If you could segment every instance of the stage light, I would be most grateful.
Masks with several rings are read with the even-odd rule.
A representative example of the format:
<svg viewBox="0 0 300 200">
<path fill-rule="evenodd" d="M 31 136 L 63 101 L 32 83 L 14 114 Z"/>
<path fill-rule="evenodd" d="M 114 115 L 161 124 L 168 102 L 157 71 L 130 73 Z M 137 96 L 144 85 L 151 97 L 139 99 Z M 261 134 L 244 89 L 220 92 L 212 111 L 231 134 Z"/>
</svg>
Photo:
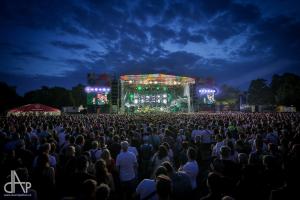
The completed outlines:
<svg viewBox="0 0 300 200">
<path fill-rule="evenodd" d="M 167 96 L 167 94 L 163 94 L 163 98 L 166 98 Z"/>
<path fill-rule="evenodd" d="M 155 89 L 159 90 L 161 88 L 158 87 Z"/>
<path fill-rule="evenodd" d="M 149 84 L 152 84 L 152 81 L 149 81 Z"/>
<path fill-rule="evenodd" d="M 157 84 L 159 82 L 155 81 L 154 80 L 154 84 Z"/>
<path fill-rule="evenodd" d="M 199 89 L 199 93 L 204 94 L 212 93 L 216 93 L 216 90 L 214 89 L 205 89 L 201 88 L 203 89 Z"/>
<path fill-rule="evenodd" d="M 143 100 L 142 98 L 141 103 L 144 103 L 144 99 Z"/>
<path fill-rule="evenodd" d="M 167 89 L 167 87 L 163 87 L 163 90 L 166 91 Z"/>
<path fill-rule="evenodd" d="M 141 91 L 142 89 L 141 85 L 140 87 L 139 85 L 137 88 L 138 91 Z"/>
<path fill-rule="evenodd" d="M 98 90 L 98 88 L 95 88 L 96 93 Z"/>
<path fill-rule="evenodd" d="M 129 84 L 132 84 L 134 82 L 131 80 L 129 80 Z"/>
<path fill-rule="evenodd" d="M 146 95 L 146 99 L 149 99 L 151 97 L 147 96 Z"/>
<path fill-rule="evenodd" d="M 167 100 L 165 99 L 163 99 L 163 103 L 166 104 L 167 104 Z"/>
<path fill-rule="evenodd" d="M 160 99 L 159 100 L 158 98 L 157 103 L 160 103 Z"/>
<path fill-rule="evenodd" d="M 134 104 L 137 104 L 138 102 L 138 100 L 136 99 L 134 99 Z"/>
</svg>

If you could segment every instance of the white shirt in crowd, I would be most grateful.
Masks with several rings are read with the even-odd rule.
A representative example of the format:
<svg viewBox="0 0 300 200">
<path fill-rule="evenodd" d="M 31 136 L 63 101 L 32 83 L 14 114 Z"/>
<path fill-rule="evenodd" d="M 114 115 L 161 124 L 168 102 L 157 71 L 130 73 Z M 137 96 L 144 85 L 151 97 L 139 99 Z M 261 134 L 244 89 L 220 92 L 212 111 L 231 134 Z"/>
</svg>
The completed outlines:
<svg viewBox="0 0 300 200">
<path fill-rule="evenodd" d="M 138 185 L 136 189 L 136 193 L 139 195 L 140 199 L 143 199 L 149 195 L 153 192 L 156 191 L 156 182 L 153 180 L 149 179 L 145 179 L 141 181 Z M 149 200 L 158 200 L 158 198 L 157 194 L 154 194 L 153 196 L 148 199 Z"/>
<path fill-rule="evenodd" d="M 222 146 L 224 146 L 224 142 L 222 140 L 221 142 L 217 142 L 214 146 L 212 152 L 212 156 L 216 156 L 216 157 L 220 158 L 220 151 Z"/>
<path fill-rule="evenodd" d="M 137 157 L 138 157 L 138 152 L 136 148 L 137 147 L 129 146 L 128 149 L 128 151 L 132 153 Z"/>
<path fill-rule="evenodd" d="M 196 136 L 200 135 L 202 131 L 203 130 L 200 130 L 196 129 L 198 130 L 193 130 L 191 136 L 193 140 L 197 137 Z"/>
<path fill-rule="evenodd" d="M 120 180 L 124 182 L 124 181 L 128 181 L 132 180 L 136 177 L 135 172 L 135 168 L 137 165 L 137 161 L 136 156 L 131 152 L 127 151 L 125 152 L 123 151 L 119 153 L 116 160 L 116 165 L 119 170 L 120 176 Z"/>
<path fill-rule="evenodd" d="M 91 158 L 93 158 L 94 155 L 95 157 L 94 156 L 95 160 L 99 160 L 100 159 L 102 154 L 102 150 L 100 149 L 90 149 L 89 153 Z"/>
<path fill-rule="evenodd" d="M 195 189 L 197 186 L 197 181 L 196 179 L 199 172 L 199 169 L 198 164 L 195 160 L 193 161 L 189 161 L 183 166 L 182 171 L 184 171 L 189 177 L 192 185 L 192 189 Z"/>
</svg>

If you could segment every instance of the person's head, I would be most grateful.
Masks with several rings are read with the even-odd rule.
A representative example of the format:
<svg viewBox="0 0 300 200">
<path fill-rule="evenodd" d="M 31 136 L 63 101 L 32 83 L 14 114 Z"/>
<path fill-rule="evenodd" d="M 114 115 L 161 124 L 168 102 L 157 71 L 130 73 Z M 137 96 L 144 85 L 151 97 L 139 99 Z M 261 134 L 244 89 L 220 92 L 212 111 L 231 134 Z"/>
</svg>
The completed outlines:
<svg viewBox="0 0 300 200">
<path fill-rule="evenodd" d="M 75 155 L 75 147 L 73 146 L 69 146 L 66 148 L 66 152 L 65 153 L 67 157 L 74 157 Z"/>
<path fill-rule="evenodd" d="M 50 143 L 46 143 L 40 146 L 40 152 L 43 153 L 49 154 L 50 150 L 51 150 L 51 146 Z"/>
<path fill-rule="evenodd" d="M 264 155 L 263 158 L 263 164 L 266 169 L 271 169 L 277 166 L 276 160 L 273 156 L 269 155 Z"/>
<path fill-rule="evenodd" d="M 102 152 L 101 157 L 103 159 L 106 161 L 111 160 L 111 155 L 109 150 L 108 149 L 104 149 Z"/>
<path fill-rule="evenodd" d="M 103 171 L 107 172 L 106 164 L 105 160 L 101 159 L 100 159 L 95 163 L 95 167 L 96 171 Z"/>
<path fill-rule="evenodd" d="M 119 137 L 118 135 L 114 135 L 113 137 L 113 141 L 116 143 L 118 143 L 120 138 Z"/>
<path fill-rule="evenodd" d="M 186 141 L 184 141 L 180 144 L 182 144 L 182 148 L 186 150 L 188 149 L 189 143 Z"/>
<path fill-rule="evenodd" d="M 128 149 L 129 145 L 128 141 L 122 141 L 121 144 L 121 148 L 125 153 Z"/>
<path fill-rule="evenodd" d="M 190 147 L 187 152 L 187 156 L 189 160 L 195 160 L 197 155 L 196 150 L 192 147 Z"/>
<path fill-rule="evenodd" d="M 85 141 L 85 140 L 83 135 L 78 135 L 76 138 L 75 144 L 76 143 L 78 145 L 84 145 Z"/>
<path fill-rule="evenodd" d="M 161 144 L 167 148 L 168 151 L 170 149 L 170 145 L 166 142 L 165 142 Z"/>
<path fill-rule="evenodd" d="M 92 144 L 91 144 L 93 149 L 97 149 L 98 147 L 98 141 L 93 141 Z"/>
<path fill-rule="evenodd" d="M 163 199 L 169 199 L 172 191 L 172 184 L 171 180 L 168 176 L 164 175 L 159 175 L 156 179 L 156 188 L 158 197 L 162 200 Z"/>
<path fill-rule="evenodd" d="M 255 140 L 255 145 L 256 151 L 262 151 L 263 147 L 263 140 L 259 137 L 258 136 Z"/>
<path fill-rule="evenodd" d="M 169 161 L 166 161 L 162 163 L 161 166 L 165 167 L 166 171 L 167 169 L 168 176 L 170 176 L 174 173 L 174 169 L 172 165 Z"/>
<path fill-rule="evenodd" d="M 229 159 L 231 150 L 228 146 L 222 146 L 220 151 L 221 159 L 225 160 Z"/>
<path fill-rule="evenodd" d="M 168 155 L 168 151 L 166 147 L 164 145 L 160 145 L 158 149 L 158 158 L 161 159 L 167 156 Z"/>
<path fill-rule="evenodd" d="M 81 188 L 80 187 L 81 191 L 81 195 L 82 199 L 86 199 L 89 200 L 94 199 L 96 194 L 95 195 L 96 191 L 97 183 L 95 180 L 92 179 L 88 179 L 84 181 Z"/>
<path fill-rule="evenodd" d="M 96 200 L 107 200 L 109 198 L 110 194 L 110 189 L 108 185 L 107 184 L 103 184 L 103 183 L 99 185 L 96 190 Z"/>
<path fill-rule="evenodd" d="M 207 180 L 207 186 L 209 189 L 211 193 L 220 193 L 222 192 L 221 188 L 222 190 L 222 178 L 219 174 L 212 172 L 211 171 L 208 175 Z"/>
<path fill-rule="evenodd" d="M 163 166 L 159 166 L 156 170 L 155 173 L 155 177 L 158 177 L 160 175 L 168 175 L 168 173 L 167 169 Z"/>
</svg>

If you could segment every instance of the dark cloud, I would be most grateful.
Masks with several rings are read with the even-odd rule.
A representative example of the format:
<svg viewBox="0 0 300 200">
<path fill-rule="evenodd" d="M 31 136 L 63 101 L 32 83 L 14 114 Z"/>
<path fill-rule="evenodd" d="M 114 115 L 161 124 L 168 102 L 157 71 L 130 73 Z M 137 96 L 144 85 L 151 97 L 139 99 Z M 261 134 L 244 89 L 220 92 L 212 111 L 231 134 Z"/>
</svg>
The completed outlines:
<svg viewBox="0 0 300 200">
<path fill-rule="evenodd" d="M 90 48 L 86 45 L 81 43 L 72 43 L 70 42 L 60 41 L 56 40 L 58 41 L 51 41 L 50 43 L 54 46 L 65 49 L 74 49 L 79 50 L 86 49 Z"/>
</svg>

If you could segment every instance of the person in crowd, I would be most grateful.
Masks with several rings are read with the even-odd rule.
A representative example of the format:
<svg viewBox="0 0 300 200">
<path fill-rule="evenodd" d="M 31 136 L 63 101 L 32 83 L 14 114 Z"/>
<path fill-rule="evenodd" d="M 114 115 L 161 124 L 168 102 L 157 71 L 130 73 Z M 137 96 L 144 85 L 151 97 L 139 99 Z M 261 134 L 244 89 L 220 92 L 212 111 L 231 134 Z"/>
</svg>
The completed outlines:
<svg viewBox="0 0 300 200">
<path fill-rule="evenodd" d="M 101 184 L 97 187 L 96 192 L 96 200 L 108 200 L 110 196 L 110 189 L 108 185 L 104 184 Z"/>
<path fill-rule="evenodd" d="M 129 143 L 126 141 L 122 141 L 121 144 L 121 151 L 118 155 L 116 161 L 116 166 L 118 170 L 120 175 L 120 179 L 123 195 L 123 199 L 130 199 L 134 191 L 136 182 L 137 174 L 137 169 L 138 165 L 136 156 L 131 152 L 128 151 Z"/>
<path fill-rule="evenodd" d="M 223 190 L 223 183 L 222 178 L 218 173 L 210 172 L 208 175 L 206 183 L 209 190 L 209 193 L 205 196 L 200 199 L 201 200 L 217 200 L 221 199 L 224 191 Z"/>
<path fill-rule="evenodd" d="M 170 178 L 168 176 L 164 175 L 159 175 L 156 179 L 156 189 L 158 197 L 158 200 L 169 200 L 171 199 L 172 187 L 172 182 Z"/>
<path fill-rule="evenodd" d="M 115 172 L 115 161 L 111 156 L 110 151 L 107 149 L 103 149 L 101 156 L 101 160 L 102 159 L 105 161 L 107 169 L 109 173 L 114 174 Z"/>
<path fill-rule="evenodd" d="M 195 159 L 196 159 L 196 150 L 193 148 L 189 148 L 187 152 L 188 161 L 187 161 L 185 165 L 184 164 L 181 170 L 185 172 L 189 177 L 191 182 L 192 188 L 194 191 L 197 187 L 197 177 L 199 172 L 199 168 L 198 164 Z"/>
<path fill-rule="evenodd" d="M 79 200 L 95 200 L 96 196 L 96 194 L 97 182 L 94 180 L 92 179 L 88 179 L 83 182 L 81 188 L 80 186 L 80 191 L 77 198 Z"/>
<path fill-rule="evenodd" d="M 139 199 L 144 200 L 148 199 L 149 200 L 157 200 L 158 198 L 156 188 L 156 180 L 150 179 L 143 179 L 139 184 L 136 189 L 136 195 L 138 198 Z M 167 170 L 165 167 L 161 166 L 157 168 L 155 174 L 155 178 L 162 174 L 167 175 Z"/>
<path fill-rule="evenodd" d="M 150 173 L 151 162 L 151 158 L 153 154 L 154 148 L 153 150 L 153 146 L 149 143 L 149 137 L 144 137 L 143 139 L 143 143 L 140 147 L 140 154 L 141 166 L 140 164 L 141 170 L 141 177 L 144 178 L 149 177 L 151 172 Z"/>
<path fill-rule="evenodd" d="M 108 185 L 109 186 L 111 191 L 115 191 L 115 187 L 113 178 L 112 174 L 108 172 L 106 165 L 106 163 L 102 158 L 95 163 L 96 177 L 96 178 L 98 185 L 99 185 L 103 183 Z"/>
<path fill-rule="evenodd" d="M 98 141 L 93 141 L 91 145 L 92 145 L 92 149 L 89 150 L 89 152 L 92 162 L 94 162 L 94 163 L 100 159 L 101 158 L 102 150 L 98 148 L 99 144 L 98 146 Z"/>
<path fill-rule="evenodd" d="M 161 165 L 167 169 L 168 177 L 170 177 L 172 181 L 172 199 L 177 200 L 178 198 L 178 200 L 192 197 L 192 186 L 190 178 L 185 172 L 181 171 L 176 172 L 174 169 L 174 168 L 170 162 L 168 161 L 166 161 L 162 163 L 163 164 Z"/>
<path fill-rule="evenodd" d="M 33 170 L 33 188 L 37 190 L 38 199 L 46 199 L 44 200 L 51 199 L 55 199 L 55 173 L 54 168 L 50 166 L 48 154 L 44 153 L 43 153 L 38 156 L 36 160 L 36 164 Z"/>
<path fill-rule="evenodd" d="M 151 163 L 152 167 L 152 171 L 156 170 L 164 161 L 170 161 L 170 159 L 168 155 L 168 151 L 165 145 L 160 145 L 158 150 L 159 151 L 155 153 L 152 158 Z"/>
<path fill-rule="evenodd" d="M 91 174 L 88 172 L 89 162 L 87 156 L 81 155 L 83 156 L 81 156 L 77 158 L 77 162 L 76 169 L 74 174 L 71 178 L 71 184 L 73 187 L 74 194 L 76 195 L 77 192 L 80 191 L 80 188 L 84 181 L 85 181 L 89 179 L 96 180 L 96 179 L 95 175 Z"/>
</svg>

